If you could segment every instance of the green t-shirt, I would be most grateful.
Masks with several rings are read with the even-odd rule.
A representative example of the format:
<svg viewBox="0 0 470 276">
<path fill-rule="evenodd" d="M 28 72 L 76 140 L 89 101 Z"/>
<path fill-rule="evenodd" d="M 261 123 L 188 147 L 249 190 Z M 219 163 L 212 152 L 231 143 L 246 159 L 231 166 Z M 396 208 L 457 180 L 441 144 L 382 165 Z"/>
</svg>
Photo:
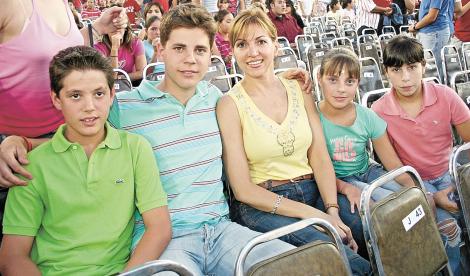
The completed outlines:
<svg viewBox="0 0 470 276">
<path fill-rule="evenodd" d="M 27 167 L 34 177 L 25 187 L 13 187 L 9 192 L 6 205 L 3 230 L 4 234 L 31 236 L 35 237 L 30 256 L 44 275 L 108 275 L 122 271 L 126 264 L 130 255 L 131 236 L 134 224 L 133 216 L 136 206 L 141 213 L 167 204 L 166 195 L 162 188 L 155 159 L 149 143 L 141 136 L 114 129 L 106 124 L 107 134 L 105 139 L 95 150 L 88 160 L 84 150 L 80 144 L 68 142 L 63 134 L 66 125 L 61 126 L 52 139 L 30 152 L 28 156 L 30 163 Z"/>
<path fill-rule="evenodd" d="M 369 156 L 366 147 L 369 140 L 378 138 L 384 134 L 386 130 L 386 122 L 379 117 L 375 112 L 355 103 L 356 115 L 356 119 L 352 125 L 347 127 L 334 124 L 330 121 L 320 112 L 320 118 L 329 154 L 333 164 L 336 176 L 340 178 L 352 175 L 362 174 L 367 170 L 369 163 Z"/>
</svg>

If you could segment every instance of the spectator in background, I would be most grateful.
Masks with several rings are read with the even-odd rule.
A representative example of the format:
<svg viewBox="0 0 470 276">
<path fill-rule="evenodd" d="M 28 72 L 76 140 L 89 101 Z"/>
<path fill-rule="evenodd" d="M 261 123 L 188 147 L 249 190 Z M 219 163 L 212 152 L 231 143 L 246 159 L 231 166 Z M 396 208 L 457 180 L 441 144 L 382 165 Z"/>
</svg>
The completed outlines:
<svg viewBox="0 0 470 276">
<path fill-rule="evenodd" d="M 126 10 L 126 15 L 127 13 L 128 19 L 130 24 L 133 25 L 136 23 L 136 19 L 139 18 L 141 8 L 139 4 L 134 0 L 125 0 L 123 4 L 122 5 Z"/>
<path fill-rule="evenodd" d="M 457 19 L 455 23 L 455 32 L 451 42 L 452 44 L 458 46 L 460 49 L 462 42 L 470 42 L 470 12 L 468 12 L 470 8 L 470 0 L 462 0 L 462 6 L 463 4 L 462 12 L 457 14 Z"/>
<path fill-rule="evenodd" d="M 327 12 L 326 16 L 334 18 L 338 25 L 339 24 L 340 24 L 341 15 L 340 11 L 341 9 L 341 5 L 339 1 L 340 0 L 331 0 L 330 4 L 328 4 L 327 8 Z"/>
<path fill-rule="evenodd" d="M 144 0 L 143 3 L 144 8 L 147 4 L 154 3 L 159 3 L 162 8 L 162 15 L 163 13 L 163 12 L 167 12 L 169 8 L 169 1 L 167 0 Z"/>
<path fill-rule="evenodd" d="M 144 25 L 146 25 L 146 22 L 152 17 L 156 16 L 160 18 L 162 18 L 164 11 L 162 6 L 157 2 L 154 2 L 147 4 L 144 9 L 143 15 Z M 141 41 L 146 39 L 146 28 L 144 28 L 139 32 L 138 37 Z"/>
<path fill-rule="evenodd" d="M 218 6 L 218 0 L 200 0 L 200 4 L 204 7 L 205 7 L 208 12 L 213 15 L 215 15 L 219 9 Z"/>
<path fill-rule="evenodd" d="M 240 11 L 245 10 L 245 0 L 229 0 L 230 5 L 229 6 L 229 10 L 235 17 L 239 10 Z"/>
<path fill-rule="evenodd" d="M 287 5 L 286 7 L 287 11 L 287 15 L 288 14 L 295 18 L 298 25 L 302 30 L 305 26 L 304 21 L 303 23 L 302 17 L 298 14 L 297 10 L 296 10 L 292 0 L 287 0 Z"/>
<path fill-rule="evenodd" d="M 81 12 L 82 19 L 88 19 L 93 21 L 101 15 L 101 11 L 95 6 L 95 1 L 93 0 L 87 0 L 85 9 Z"/>
<path fill-rule="evenodd" d="M 219 10 L 217 14 L 216 14 L 214 18 L 218 26 L 217 32 L 215 35 L 215 43 L 219 51 L 221 56 L 225 63 L 228 72 L 230 72 L 232 66 L 231 62 L 232 58 L 232 50 L 230 46 L 229 39 L 229 33 L 231 29 L 233 19 L 234 19 L 233 15 L 227 10 Z"/>
<path fill-rule="evenodd" d="M 356 17 L 352 0 L 343 0 L 341 1 L 342 9 L 340 10 L 341 18 L 348 18 L 354 23 L 356 19 Z"/>
<path fill-rule="evenodd" d="M 147 35 L 147 39 L 143 41 L 143 42 L 147 64 L 159 61 L 159 51 L 158 44 L 160 41 L 160 29 L 161 19 L 157 16 L 152 16 L 146 21 L 145 28 Z"/>
<path fill-rule="evenodd" d="M 217 2 L 217 6 L 219 11 L 222 10 L 227 10 L 228 12 L 229 4 L 230 6 L 229 0 L 218 0 Z"/>
<path fill-rule="evenodd" d="M 314 0 L 297 0 L 299 5 L 299 7 L 301 14 L 302 17 L 306 18 L 313 14 L 313 4 Z"/>
<path fill-rule="evenodd" d="M 397 4 L 400 8 L 401 11 L 403 15 L 403 25 L 408 25 L 408 16 L 405 15 L 410 14 L 414 11 L 415 8 L 416 0 L 393 0 L 393 3 Z"/>
<path fill-rule="evenodd" d="M 417 38 L 422 44 L 424 49 L 431 49 L 434 55 L 441 79 L 442 82 L 443 76 L 442 61 L 440 51 L 449 41 L 450 37 L 450 33 L 448 12 L 449 6 L 454 4 L 454 0 L 423 0 L 421 3 L 419 13 L 419 21 L 413 25 L 409 27 L 409 31 L 413 33 L 417 33 Z"/>
<path fill-rule="evenodd" d="M 295 37 L 298 35 L 303 34 L 303 31 L 297 23 L 296 19 L 287 13 L 286 0 L 271 0 L 269 5 L 270 9 L 268 15 L 271 20 L 276 27 L 278 36 L 286 37 L 291 44 L 292 47 L 295 47 Z"/>
<path fill-rule="evenodd" d="M 363 30 L 367 28 L 371 28 L 377 31 L 378 35 L 382 33 L 383 21 L 383 16 L 387 16 L 393 13 L 392 8 L 388 7 L 381 7 L 377 5 L 371 0 L 358 0 L 356 8 L 356 15 L 357 21 L 356 26 L 358 29 L 357 34 L 362 35 Z"/>
<path fill-rule="evenodd" d="M 129 25 L 126 29 L 119 31 L 122 40 L 117 48 L 112 46 L 116 45 L 111 38 L 117 34 L 115 33 L 103 36 L 102 42 L 100 42 L 94 45 L 95 48 L 104 55 L 111 58 L 112 60 L 117 58 L 118 68 L 127 72 L 132 81 L 138 81 L 142 79 L 143 69 L 147 65 L 143 43 L 143 42 L 133 35 L 131 27 Z"/>
</svg>

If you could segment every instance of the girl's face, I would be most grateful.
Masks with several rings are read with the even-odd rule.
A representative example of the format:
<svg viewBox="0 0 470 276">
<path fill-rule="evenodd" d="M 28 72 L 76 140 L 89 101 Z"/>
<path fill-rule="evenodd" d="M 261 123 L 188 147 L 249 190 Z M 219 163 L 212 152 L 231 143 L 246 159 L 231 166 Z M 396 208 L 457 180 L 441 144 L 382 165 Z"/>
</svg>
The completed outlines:
<svg viewBox="0 0 470 276">
<path fill-rule="evenodd" d="M 347 71 L 344 67 L 339 76 L 331 75 L 326 74 L 322 76 L 320 74 L 317 76 L 326 104 L 336 109 L 342 109 L 348 106 L 354 99 L 356 92 L 358 88 L 359 80 L 355 78 L 350 77 Z"/>
<path fill-rule="evenodd" d="M 233 54 L 238 64 L 247 77 L 258 78 L 271 73 L 274 71 L 274 58 L 278 49 L 277 45 L 269 35 L 267 31 L 258 25 L 251 25 L 247 27 L 248 31 L 243 36 L 238 37 L 233 48 Z"/>
<path fill-rule="evenodd" d="M 152 5 L 154 6 L 151 6 L 147 14 L 145 19 L 147 20 L 153 16 L 158 16 L 160 19 L 162 16 L 162 15 L 161 11 L 157 5 Z"/>
<path fill-rule="evenodd" d="M 341 9 L 341 5 L 339 1 L 334 7 L 335 12 L 336 11 Z"/>
<path fill-rule="evenodd" d="M 228 1 L 220 1 L 218 6 L 219 10 L 228 10 L 229 6 L 229 5 Z"/>
<path fill-rule="evenodd" d="M 233 19 L 233 15 L 230 13 L 223 18 L 222 22 L 219 23 L 219 28 L 221 33 L 229 33 L 231 28 Z"/>
<path fill-rule="evenodd" d="M 151 24 L 147 30 L 147 37 L 149 41 L 153 41 L 155 38 L 160 37 L 160 20 L 156 20 Z"/>
</svg>

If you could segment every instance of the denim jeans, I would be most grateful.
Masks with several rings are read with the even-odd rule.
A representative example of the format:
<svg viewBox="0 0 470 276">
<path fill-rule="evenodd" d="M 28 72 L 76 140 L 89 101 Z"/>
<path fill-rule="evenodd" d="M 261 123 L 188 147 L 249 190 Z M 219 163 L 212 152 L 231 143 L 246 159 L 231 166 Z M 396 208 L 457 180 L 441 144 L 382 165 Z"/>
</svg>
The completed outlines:
<svg viewBox="0 0 470 276">
<path fill-rule="evenodd" d="M 438 224 L 444 220 L 449 219 L 457 226 L 459 235 L 458 234 L 457 238 L 450 241 L 446 235 L 441 232 L 441 237 L 443 241 L 452 271 L 454 276 L 460 275 L 460 248 L 459 246 L 461 238 L 460 236 L 461 230 L 458 224 L 458 219 L 460 214 L 453 214 L 448 211 L 443 209 L 436 206 L 436 219 Z M 427 192 L 435 193 L 448 187 L 451 185 L 451 177 L 448 171 L 440 177 L 430 180 L 423 181 Z"/>
<path fill-rule="evenodd" d="M 450 36 L 450 31 L 449 26 L 441 30 L 429 33 L 418 32 L 417 38 L 422 44 L 424 49 L 431 49 L 434 55 L 436 60 L 436 64 L 441 78 L 441 83 L 444 79 L 444 74 L 442 64 L 441 53 L 441 49 L 448 43 Z"/>
<path fill-rule="evenodd" d="M 174 229 L 172 239 L 160 258 L 160 260 L 169 260 L 177 262 L 185 266 L 196 275 L 233 275 L 235 270 L 236 261 L 239 254 L 248 241 L 261 234 L 226 219 L 213 225 L 205 225 L 199 229 L 189 230 Z M 268 242 L 258 245 L 251 250 L 246 259 L 244 268 L 246 272 L 253 264 L 295 248 L 294 246 L 279 240 L 273 240 Z M 158 275 L 177 275 L 171 272 L 158 273 Z"/>
<path fill-rule="evenodd" d="M 351 175 L 340 179 L 351 184 L 355 186 L 362 191 L 371 184 L 370 183 L 374 181 L 378 178 L 387 173 L 380 164 L 371 163 L 368 168 L 367 171 L 362 174 L 356 175 Z M 391 194 L 400 190 L 403 188 L 401 185 L 394 181 L 391 181 L 377 188 L 376 188 L 372 194 L 372 198 L 374 201 L 378 201 L 386 197 Z"/>
<path fill-rule="evenodd" d="M 283 216 L 262 211 L 234 200 L 233 207 L 233 212 L 234 220 L 256 231 L 265 232 L 300 221 L 296 218 Z M 324 211 L 324 206 L 316 183 L 312 180 L 304 180 L 302 181 L 279 186 L 269 189 L 275 193 L 281 195 L 289 199 L 304 203 Z M 338 203 L 340 207 L 340 216 L 344 223 L 350 227 L 354 237 L 360 248 L 365 249 L 365 245 L 361 221 L 358 210 L 354 214 L 350 212 L 350 204 L 346 197 L 342 195 L 338 195 Z M 329 236 L 313 227 L 309 227 L 279 238 L 296 246 L 300 246 L 316 240 L 332 241 Z M 350 249 L 346 247 L 346 251 L 353 274 L 358 275 L 367 275 L 371 273 L 370 264 L 364 259 Z"/>
</svg>

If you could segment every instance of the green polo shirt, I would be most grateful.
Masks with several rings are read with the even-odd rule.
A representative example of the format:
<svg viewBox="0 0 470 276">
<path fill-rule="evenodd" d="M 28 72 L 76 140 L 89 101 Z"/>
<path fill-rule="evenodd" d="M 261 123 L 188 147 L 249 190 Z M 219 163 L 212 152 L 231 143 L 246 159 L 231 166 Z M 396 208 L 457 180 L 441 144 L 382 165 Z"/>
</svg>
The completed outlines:
<svg viewBox="0 0 470 276">
<path fill-rule="evenodd" d="M 107 134 L 105 140 L 99 145 L 88 159 L 82 146 L 76 143 L 70 143 L 63 135 L 66 125 L 61 126 L 51 140 L 32 151 L 28 156 L 30 163 L 27 167 L 34 177 L 27 186 L 10 188 L 7 200 L 3 228 L 3 234 L 31 236 L 35 237 L 31 253 L 31 257 L 44 275 L 107 275 L 121 271 L 125 267 L 130 255 L 131 238 L 134 224 L 133 215 L 136 206 L 141 213 L 167 204 L 166 195 L 162 188 L 155 159 L 149 144 L 143 137 L 113 128 L 106 124 Z"/>
</svg>

